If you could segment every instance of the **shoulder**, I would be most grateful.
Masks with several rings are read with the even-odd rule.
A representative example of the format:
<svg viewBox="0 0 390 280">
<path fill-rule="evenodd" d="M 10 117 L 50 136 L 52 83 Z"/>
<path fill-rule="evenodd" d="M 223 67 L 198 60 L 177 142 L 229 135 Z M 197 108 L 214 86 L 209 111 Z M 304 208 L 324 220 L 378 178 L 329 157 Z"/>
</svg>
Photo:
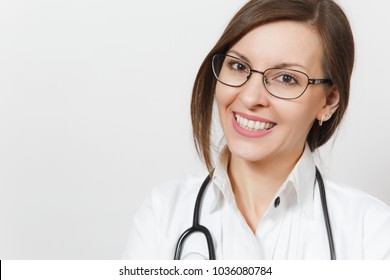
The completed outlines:
<svg viewBox="0 0 390 280">
<path fill-rule="evenodd" d="M 182 226 L 188 227 L 188 221 L 191 221 L 193 211 L 193 207 L 199 188 L 205 178 L 200 175 L 188 175 L 168 181 L 154 187 L 148 197 L 138 209 L 133 218 L 133 224 L 123 256 L 126 259 L 168 259 L 172 256 L 177 237 L 183 231 Z"/>
<path fill-rule="evenodd" d="M 325 179 L 326 191 L 327 197 L 331 200 L 341 205 L 345 208 L 353 207 L 355 205 L 363 211 L 378 211 L 386 213 L 390 216 L 390 207 L 386 204 L 375 197 L 361 190 L 357 189 L 345 184 L 335 182 L 334 180 Z"/>
<path fill-rule="evenodd" d="M 390 259 L 390 244 L 388 241 L 390 234 L 390 207 L 386 204 L 378 199 L 362 191 L 343 184 L 337 183 L 330 180 L 325 180 L 325 186 L 329 212 L 335 223 L 335 231 L 341 236 L 346 236 L 348 241 L 344 240 L 343 243 L 355 241 L 354 245 L 355 249 L 361 246 L 362 250 L 362 258 L 367 259 Z"/>
<path fill-rule="evenodd" d="M 152 188 L 150 196 L 151 200 L 155 202 L 162 201 L 180 201 L 181 198 L 186 198 L 193 195 L 197 193 L 200 187 L 207 175 L 207 174 L 192 174 L 180 177 L 167 181 Z"/>
<path fill-rule="evenodd" d="M 198 175 L 188 175 L 167 181 L 152 188 L 151 192 L 138 209 L 134 217 L 135 223 L 138 221 L 143 224 L 149 222 L 155 226 L 161 227 L 172 222 L 175 216 L 181 217 L 188 212 L 188 214 L 193 211 L 193 207 L 189 205 L 194 205 L 200 187 L 206 176 Z"/>
<path fill-rule="evenodd" d="M 164 227 L 164 225 L 171 224 L 174 219 L 177 222 L 183 219 L 187 219 L 192 216 L 193 208 L 200 187 L 207 175 L 208 174 L 200 174 L 196 175 L 188 175 L 180 177 L 167 181 L 152 188 L 151 192 L 148 199 L 150 207 L 154 212 L 160 226 Z"/>
</svg>

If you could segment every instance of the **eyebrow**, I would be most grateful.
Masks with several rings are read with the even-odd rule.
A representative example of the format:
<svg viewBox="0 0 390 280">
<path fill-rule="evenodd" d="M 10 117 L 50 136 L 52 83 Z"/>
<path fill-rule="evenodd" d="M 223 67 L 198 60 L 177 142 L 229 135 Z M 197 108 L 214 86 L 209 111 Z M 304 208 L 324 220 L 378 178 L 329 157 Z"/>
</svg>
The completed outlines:
<svg viewBox="0 0 390 280">
<path fill-rule="evenodd" d="M 308 71 L 307 68 L 300 64 L 296 63 L 282 63 L 275 65 L 272 67 L 269 68 L 286 68 L 295 67 L 299 67 Z M 230 50 L 226 53 L 228 54 L 232 54 L 243 60 L 249 64 L 251 65 L 250 61 L 248 58 L 237 51 L 233 50 Z"/>
<path fill-rule="evenodd" d="M 273 67 L 278 68 L 290 68 L 296 66 L 294 67 L 299 67 L 305 70 L 306 71 L 308 71 L 307 68 L 300 64 L 296 63 L 280 63 L 282 64 L 278 64 Z"/>
<path fill-rule="evenodd" d="M 250 60 L 246 57 L 238 52 L 234 50 L 231 50 L 227 52 L 227 54 L 231 54 L 232 53 L 234 55 L 239 56 L 237 57 L 243 60 L 249 64 L 250 64 Z"/>
</svg>

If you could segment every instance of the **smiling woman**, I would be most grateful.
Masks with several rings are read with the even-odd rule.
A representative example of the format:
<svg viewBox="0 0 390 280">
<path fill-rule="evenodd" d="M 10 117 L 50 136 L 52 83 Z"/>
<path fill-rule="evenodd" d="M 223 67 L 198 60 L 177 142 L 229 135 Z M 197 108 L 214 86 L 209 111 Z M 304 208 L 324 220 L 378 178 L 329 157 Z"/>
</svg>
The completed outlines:
<svg viewBox="0 0 390 280">
<path fill-rule="evenodd" d="M 256 225 L 267 209 L 274 195 L 294 168 L 304 149 L 307 136 L 315 119 L 321 120 L 322 116 L 337 108 L 339 101 L 339 92 L 335 86 L 326 86 L 314 85 L 308 87 L 309 80 L 307 76 L 323 77 L 322 62 L 323 55 L 320 36 L 309 26 L 298 22 L 286 21 L 277 21 L 256 28 L 243 37 L 228 53 L 245 54 L 246 60 L 258 69 L 268 69 L 260 77 L 253 75 L 242 87 L 230 87 L 225 84 L 217 83 L 215 92 L 221 126 L 228 144 L 228 149 L 230 156 L 229 164 L 230 178 L 234 182 L 232 186 L 238 206 L 253 232 L 256 232 Z M 254 121 L 261 125 L 264 129 L 253 130 Z M 287 64 L 289 68 L 274 68 Z M 264 203 L 258 204 L 257 198 L 261 198 Z M 297 71 L 307 71 L 307 74 Z"/>
<path fill-rule="evenodd" d="M 234 165 L 236 156 L 249 162 L 263 162 L 268 170 L 262 169 L 264 173 L 276 175 L 283 181 L 291 171 L 301 154 L 308 134 L 316 117 L 319 121 L 322 116 L 335 109 L 339 101 L 339 92 L 335 86 L 312 85 L 308 87 L 309 82 L 308 75 L 315 77 L 323 77 L 322 62 L 323 56 L 320 37 L 311 27 L 304 24 L 288 21 L 277 21 L 257 28 L 246 35 L 227 52 L 246 55 L 248 64 L 255 65 L 256 69 L 266 69 L 263 74 L 251 76 L 242 87 L 230 87 L 218 82 L 215 91 L 221 125 L 228 143 L 229 151 L 233 154 L 229 164 Z M 261 131 L 248 130 L 246 125 L 240 125 L 235 121 L 231 122 L 233 116 L 243 118 L 243 124 L 262 119 L 270 129 Z M 273 189 L 278 189 L 282 182 L 275 182 Z M 275 68 L 287 64 L 288 68 Z M 265 193 L 261 188 L 256 188 L 260 192 Z"/>
<path fill-rule="evenodd" d="M 383 203 L 364 193 L 322 177 L 311 153 L 327 142 L 340 124 L 348 105 L 350 82 L 354 61 L 354 40 L 347 17 L 333 0 L 251 0 L 233 18 L 219 40 L 203 61 L 195 81 L 192 98 L 191 111 L 194 139 L 196 147 L 208 170 L 207 177 L 188 177 L 169 182 L 155 189 L 136 215 L 124 257 L 134 259 L 206 259 L 335 259 L 390 259 L 390 208 Z M 220 150 L 217 164 L 213 163 L 211 154 L 212 116 L 214 103 L 216 104 L 226 146 Z"/>
</svg>

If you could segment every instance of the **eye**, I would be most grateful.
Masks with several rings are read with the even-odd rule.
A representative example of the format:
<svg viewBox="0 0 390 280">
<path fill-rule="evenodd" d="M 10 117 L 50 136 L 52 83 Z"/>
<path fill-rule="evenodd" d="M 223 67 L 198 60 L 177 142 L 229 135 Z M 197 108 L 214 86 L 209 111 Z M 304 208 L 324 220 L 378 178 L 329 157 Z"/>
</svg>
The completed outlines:
<svg viewBox="0 0 390 280">
<path fill-rule="evenodd" d="M 276 81 L 286 85 L 297 85 L 299 84 L 299 80 L 294 75 L 287 73 L 281 73 L 274 77 L 273 80 L 277 80 Z"/>
<path fill-rule="evenodd" d="M 242 62 L 238 61 L 229 61 L 228 63 L 229 67 L 231 70 L 250 74 L 250 70 L 248 66 Z"/>
</svg>

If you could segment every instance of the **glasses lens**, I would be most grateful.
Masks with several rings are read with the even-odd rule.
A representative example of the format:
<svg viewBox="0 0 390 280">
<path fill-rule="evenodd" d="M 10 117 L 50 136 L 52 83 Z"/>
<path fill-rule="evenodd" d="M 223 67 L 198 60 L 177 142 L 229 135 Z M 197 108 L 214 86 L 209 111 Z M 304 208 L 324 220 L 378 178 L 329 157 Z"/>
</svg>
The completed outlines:
<svg viewBox="0 0 390 280">
<path fill-rule="evenodd" d="M 249 65 L 241 60 L 232 56 L 220 54 L 218 54 L 213 57 L 212 64 L 214 74 L 217 79 L 224 84 L 231 86 L 240 86 L 244 84 L 248 79 L 251 73 L 251 69 Z"/>
<path fill-rule="evenodd" d="M 306 89 L 308 85 L 309 77 L 304 73 L 299 71 L 287 69 L 281 69 L 273 68 L 265 71 L 264 76 L 264 82 L 265 86 L 270 93 L 275 96 L 281 98 L 289 99 L 293 99 L 298 97 L 303 94 Z"/>
<path fill-rule="evenodd" d="M 264 85 L 269 93 L 276 97 L 284 99 L 294 99 L 300 97 L 305 91 L 309 83 L 309 77 L 304 73 L 296 70 L 276 68 L 271 68 L 264 72 L 263 77 Z M 233 56 L 222 54 L 216 54 L 212 60 L 212 66 L 214 74 L 218 81 L 226 85 L 236 87 L 242 86 L 250 77 L 252 71 L 250 65 L 242 60 Z M 258 73 L 262 72 L 256 71 Z"/>
</svg>

